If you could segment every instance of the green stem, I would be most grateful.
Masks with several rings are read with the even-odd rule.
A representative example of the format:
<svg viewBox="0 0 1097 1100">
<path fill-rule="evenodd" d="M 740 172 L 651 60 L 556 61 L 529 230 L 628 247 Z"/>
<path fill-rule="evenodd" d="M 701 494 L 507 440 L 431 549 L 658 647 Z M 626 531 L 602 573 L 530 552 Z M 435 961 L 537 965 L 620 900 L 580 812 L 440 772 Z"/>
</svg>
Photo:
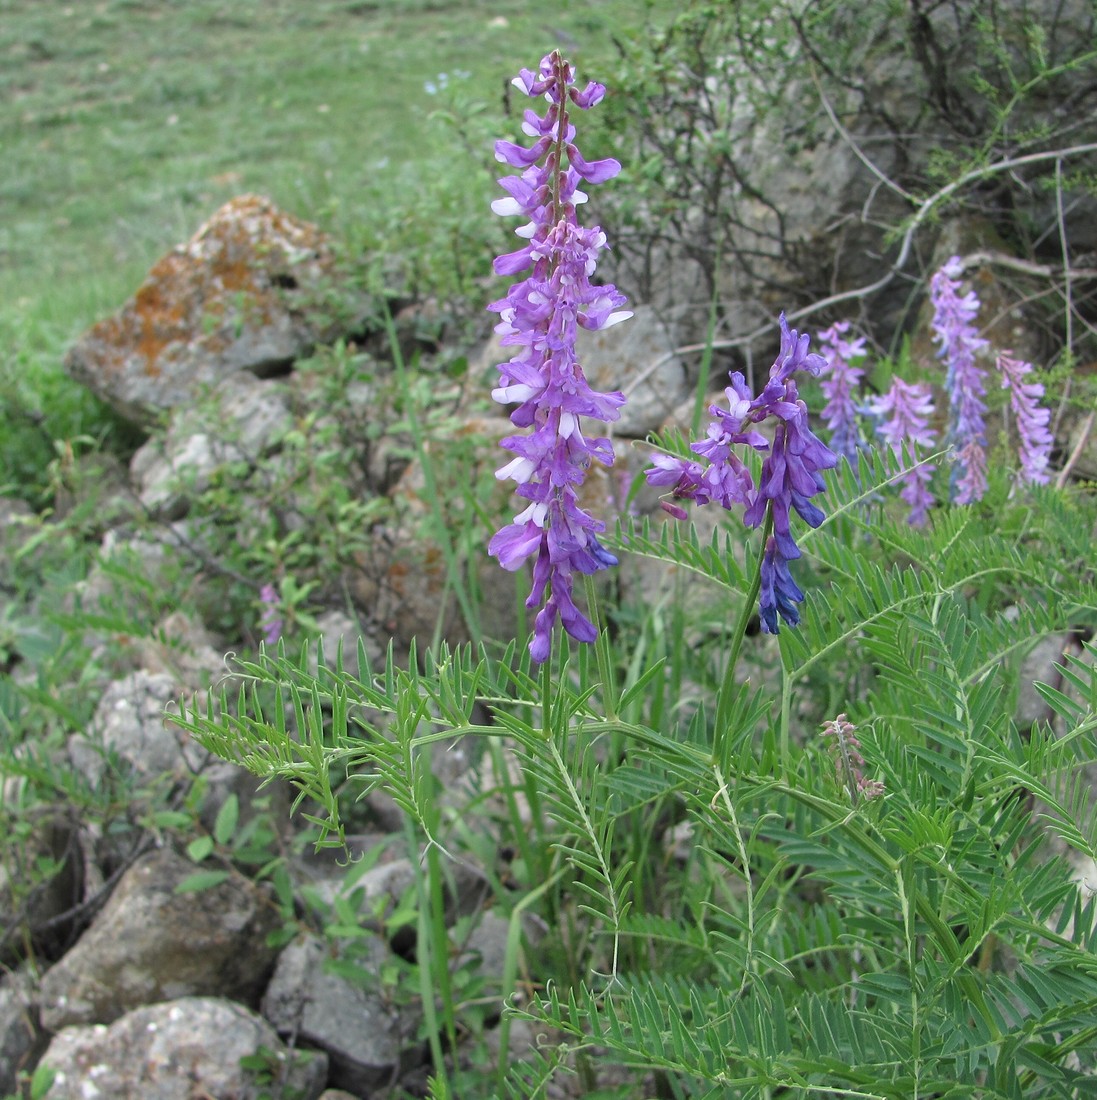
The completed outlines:
<svg viewBox="0 0 1097 1100">
<path fill-rule="evenodd" d="M 727 741 L 731 718 L 730 709 L 736 694 L 736 675 L 739 658 L 747 626 L 755 610 L 761 586 L 761 569 L 765 553 L 765 548 L 773 528 L 772 503 L 767 508 L 763 524 L 761 544 L 750 587 L 746 594 L 734 631 L 722 682 L 717 694 L 713 750 L 713 761 L 723 767 L 725 746 Z"/>
<path fill-rule="evenodd" d="M 437 923 L 432 911 L 435 891 L 428 880 L 438 868 L 430 857 L 435 850 L 428 844 L 426 870 L 418 858 L 418 844 L 410 817 L 405 824 L 410 857 L 415 861 L 418 914 L 417 927 L 417 966 L 423 1015 L 435 1073 L 448 1092 L 448 1082 L 435 997 L 441 985 L 447 1040 L 455 1042 L 451 999 L 447 996 L 449 983 L 447 942 L 443 916 L 441 946 L 435 939 L 438 933 Z M 446 968 L 444 980 L 440 982 L 439 968 Z"/>
</svg>

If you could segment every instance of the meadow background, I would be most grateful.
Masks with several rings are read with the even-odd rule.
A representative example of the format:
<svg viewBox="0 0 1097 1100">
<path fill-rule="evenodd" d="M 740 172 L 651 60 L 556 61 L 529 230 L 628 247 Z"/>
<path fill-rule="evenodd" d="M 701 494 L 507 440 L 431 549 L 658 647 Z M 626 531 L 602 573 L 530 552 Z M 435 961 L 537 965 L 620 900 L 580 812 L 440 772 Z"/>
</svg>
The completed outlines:
<svg viewBox="0 0 1097 1100">
<path fill-rule="evenodd" d="M 298 3 L 293 0 L 155 3 L 127 0 L 72 5 L 5 0 L 0 10 L 0 92 L 6 105 L 0 120 L 0 336 L 6 349 L 0 382 L 6 406 L 4 481 L 31 493 L 52 456 L 52 440 L 111 431 L 110 414 L 60 371 L 60 358 L 78 334 L 126 300 L 154 261 L 232 196 L 254 191 L 336 235 L 358 277 L 382 276 L 416 296 L 456 297 L 487 278 L 492 257 L 484 242 L 505 238 L 484 212 L 494 193 L 495 169 L 482 117 L 489 104 L 502 115 L 509 80 L 519 66 L 561 44 L 584 69 L 610 56 L 613 34 L 639 33 L 646 20 L 668 18 L 673 6 L 608 0 L 566 1 L 538 11 L 525 4 L 404 0 Z"/>
</svg>

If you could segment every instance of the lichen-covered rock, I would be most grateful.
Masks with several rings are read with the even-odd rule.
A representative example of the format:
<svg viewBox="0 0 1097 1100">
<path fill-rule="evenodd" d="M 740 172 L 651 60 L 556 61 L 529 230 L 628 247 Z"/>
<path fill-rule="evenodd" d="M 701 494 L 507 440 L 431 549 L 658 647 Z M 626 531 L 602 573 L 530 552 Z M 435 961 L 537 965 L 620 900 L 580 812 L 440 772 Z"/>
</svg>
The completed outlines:
<svg viewBox="0 0 1097 1100">
<path fill-rule="evenodd" d="M 177 887 L 196 869 L 191 862 L 166 849 L 147 854 L 124 874 L 108 902 L 75 946 L 44 976 L 41 987 L 42 1024 L 53 1031 L 74 1024 L 109 1023 L 139 1005 L 194 995 L 215 995 L 256 1002 L 276 957 L 265 941 L 277 925 L 278 912 L 268 891 L 239 876 L 200 892 L 176 893 Z"/>
<path fill-rule="evenodd" d="M 215 998 L 189 997 L 136 1009 L 110 1025 L 68 1027 L 54 1038 L 40 1064 L 55 1072 L 49 1100 L 87 1100 L 112 1097 L 146 1100 L 196 1100 L 199 1096 L 221 1100 L 255 1100 L 272 1095 L 272 1085 L 281 1084 L 276 1094 L 317 1100 L 327 1080 L 327 1058 L 320 1052 L 287 1050 L 268 1023 L 244 1006 Z M 263 1068 L 251 1068 L 252 1060 L 263 1063 Z"/>
<path fill-rule="evenodd" d="M 83 335 L 66 356 L 65 369 L 127 417 L 146 424 L 159 412 L 191 401 L 202 385 L 216 384 L 228 374 L 246 369 L 262 376 L 283 369 L 318 343 L 338 335 L 329 319 L 308 308 L 333 272 L 334 256 L 327 238 L 314 226 L 288 215 L 262 196 L 245 195 L 232 200 L 214 214 L 189 242 L 174 249 L 154 265 L 136 294 L 115 315 L 100 322 Z"/>
</svg>

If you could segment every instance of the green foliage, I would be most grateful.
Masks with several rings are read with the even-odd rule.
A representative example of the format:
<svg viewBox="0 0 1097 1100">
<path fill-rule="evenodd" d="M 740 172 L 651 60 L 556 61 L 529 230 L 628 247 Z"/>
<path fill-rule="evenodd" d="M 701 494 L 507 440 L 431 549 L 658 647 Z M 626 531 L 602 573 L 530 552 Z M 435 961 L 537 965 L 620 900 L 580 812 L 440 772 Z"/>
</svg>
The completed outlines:
<svg viewBox="0 0 1097 1100">
<path fill-rule="evenodd" d="M 897 1099 L 918 1095 L 1075 1096 L 1097 1069 L 1097 903 L 1075 884 L 1064 861 L 1097 859 L 1097 824 L 1085 771 L 1097 760 L 1095 651 L 1066 661 L 1061 687 L 1043 686 L 1049 718 L 1021 728 L 1013 718 L 1022 659 L 1038 641 L 1097 619 L 1097 585 L 1078 535 L 1095 521 L 1092 499 L 1050 490 L 983 508 L 941 508 L 928 529 L 912 529 L 891 511 L 888 487 L 899 472 L 891 456 L 872 454 L 829 486 L 829 518 L 802 542 L 815 574 L 800 629 L 781 631 L 777 683 L 680 712 L 665 705 L 669 685 L 689 683 L 705 654 L 669 649 L 660 661 L 632 661 L 633 646 L 651 652 L 651 633 L 627 627 L 609 647 L 609 678 L 586 646 L 536 675 L 515 645 L 497 656 L 470 648 L 425 651 L 405 669 L 393 661 L 351 677 L 323 656 L 269 652 L 242 664 L 240 694 L 185 706 L 177 721 L 210 748 L 262 775 L 295 782 L 301 807 L 339 844 L 346 786 L 384 789 L 409 816 L 425 849 L 418 942 L 431 944 L 433 980 L 455 981 L 443 958 L 448 931 L 430 925 L 428 894 L 447 861 L 476 846 L 477 821 L 440 817 L 431 750 L 458 737 L 480 744 L 479 753 L 512 753 L 517 767 L 480 794 L 510 808 L 496 826 L 518 854 L 517 881 L 496 903 L 535 909 L 555 932 L 537 954 L 544 991 L 517 1013 L 556 1031 L 590 1091 L 601 1061 L 658 1075 L 677 1096 L 760 1096 L 788 1088 Z M 733 608 L 746 580 L 728 532 L 703 544 L 691 530 L 646 528 L 619 532 L 615 549 L 644 554 L 688 572 Z M 840 709 L 858 725 L 867 775 L 883 783 L 883 796 L 853 803 L 828 747 L 811 731 L 813 721 Z M 517 1066 L 499 1065 L 496 1088 L 533 1097 L 559 1069 L 557 1056 L 543 1050 Z M 443 997 L 439 1029 L 453 1028 L 457 1002 Z M 672 858 L 668 832 L 687 839 Z"/>
</svg>

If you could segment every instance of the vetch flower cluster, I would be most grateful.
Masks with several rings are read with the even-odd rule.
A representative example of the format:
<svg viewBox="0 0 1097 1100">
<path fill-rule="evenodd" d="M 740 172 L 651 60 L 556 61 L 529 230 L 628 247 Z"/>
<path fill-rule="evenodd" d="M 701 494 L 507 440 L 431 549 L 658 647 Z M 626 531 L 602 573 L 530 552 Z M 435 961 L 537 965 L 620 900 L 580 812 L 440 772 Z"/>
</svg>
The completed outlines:
<svg viewBox="0 0 1097 1100">
<path fill-rule="evenodd" d="M 986 463 L 985 400 L 987 371 L 976 362 L 976 354 L 987 347 L 988 342 L 979 336 L 974 324 L 980 304 L 974 291 L 960 295 L 962 263 L 958 256 L 953 256 L 930 280 L 930 298 L 934 308 L 932 327 L 940 347 L 938 353 L 947 365 L 946 389 L 948 393 L 950 412 L 947 440 L 956 450 L 960 472 L 954 483 L 955 503 L 964 504 L 980 501 L 986 490 Z"/>
<path fill-rule="evenodd" d="M 904 487 L 899 495 L 911 508 L 907 522 L 914 527 L 925 523 L 929 506 L 934 502 L 929 485 L 935 466 L 930 463 L 917 463 L 917 447 L 932 448 L 936 439 L 928 421 L 933 413 L 933 401 L 929 386 L 923 383 L 908 383 L 895 376 L 888 392 L 870 402 L 871 411 L 882 420 L 877 430 L 899 460 L 904 463 L 904 442 L 911 463 L 903 479 Z"/>
<path fill-rule="evenodd" d="M 789 329 L 784 313 L 780 317 L 781 347 L 762 392 L 755 398 L 740 372 L 730 373 L 731 385 L 725 389 L 728 409 L 713 405 L 706 439 L 691 444 L 691 449 L 703 462 L 660 454 L 645 473 L 648 483 L 670 489 L 662 507 L 678 519 L 687 515 L 677 500 L 689 500 L 701 505 L 714 502 L 727 509 L 744 504 L 744 524 L 757 529 L 769 518 L 772 531 L 763 553 L 759 607 L 763 631 L 777 634 L 779 617 L 790 625 L 797 625 L 803 594 L 791 577 L 788 563 L 802 555 L 790 531 L 790 514 L 793 510 L 812 527 L 818 527 L 825 515 L 811 500 L 826 487 L 821 471 L 836 466 L 837 456 L 813 434 L 808 425 L 808 411 L 797 390 L 794 375 L 801 370 L 817 376 L 827 364 L 821 355 L 808 352 L 809 336 Z M 758 486 L 734 448 L 743 445 L 765 454 Z M 755 428 L 766 421 L 774 421 L 772 442 Z"/>
<path fill-rule="evenodd" d="M 882 782 L 868 779 L 864 774 L 866 766 L 856 734 L 857 727 L 848 721 L 846 713 L 842 713 L 832 720 L 824 723 L 822 731 L 824 737 L 833 738 L 836 775 L 840 783 L 848 789 L 852 803 L 856 805 L 860 797 L 871 800 L 884 794 L 886 788 Z"/>
<path fill-rule="evenodd" d="M 997 358 L 996 365 L 1001 377 L 1001 387 L 1010 389 L 1010 403 L 1016 423 L 1019 439 L 1018 451 L 1021 461 L 1021 483 L 1047 484 L 1050 480 L 1048 469 L 1053 440 L 1049 427 L 1050 411 L 1039 404 L 1045 393 L 1043 383 L 1026 380 L 1033 370 L 1032 365 L 1003 352 Z"/>
<path fill-rule="evenodd" d="M 820 376 L 820 386 L 827 402 L 820 415 L 831 433 L 830 446 L 837 454 L 845 456 L 851 464 L 856 462 L 858 451 L 864 445 L 857 419 L 860 409 L 854 395 L 861 383 L 865 371 L 853 363 L 863 359 L 866 353 L 866 340 L 862 336 L 851 341 L 845 338 L 851 324 L 847 321 L 838 322 L 819 334 L 821 352 L 828 365 Z"/>
<path fill-rule="evenodd" d="M 494 271 L 503 277 L 528 273 L 488 308 L 501 316 L 495 329 L 503 346 L 514 349 L 512 358 L 498 366 L 500 382 L 492 397 L 501 404 L 516 405 L 510 421 L 529 432 L 506 437 L 500 444 L 516 456 L 495 474 L 500 480 L 511 479 L 528 505 L 491 539 L 488 551 L 512 572 L 533 558 L 533 585 L 525 606 L 537 611 L 530 651 L 534 661 L 545 661 L 551 650 L 552 633 L 557 617 L 570 636 L 588 643 L 596 638 L 595 627 L 573 601 L 573 572 L 589 574 L 616 564 L 616 559 L 597 540 L 605 525 L 579 506 L 578 491 L 592 460 L 612 466 L 614 456 L 609 439 L 585 437 L 581 420 L 616 421 L 626 398 L 619 392 L 596 392 L 589 386 L 575 352 L 577 328 L 603 329 L 632 316 L 619 308 L 626 300 L 612 285 L 596 286 L 590 281 L 607 240 L 599 227 L 581 227 L 575 209 L 587 199 L 579 184 L 605 182 L 621 170 L 616 159 L 586 161 L 574 145 L 575 129 L 569 119 L 569 104 L 586 111 L 604 98 L 605 86 L 592 81 L 579 91 L 572 68 L 556 50 L 542 59 L 537 73 L 524 69 L 512 84 L 531 97 L 543 97 L 549 105 L 543 116 L 526 109 L 522 130 L 534 141 L 530 147 L 506 141 L 495 143 L 495 159 L 522 171 L 499 181 L 508 196 L 491 204 L 496 214 L 526 219 L 515 233 L 528 243 L 495 259 Z"/>
</svg>

